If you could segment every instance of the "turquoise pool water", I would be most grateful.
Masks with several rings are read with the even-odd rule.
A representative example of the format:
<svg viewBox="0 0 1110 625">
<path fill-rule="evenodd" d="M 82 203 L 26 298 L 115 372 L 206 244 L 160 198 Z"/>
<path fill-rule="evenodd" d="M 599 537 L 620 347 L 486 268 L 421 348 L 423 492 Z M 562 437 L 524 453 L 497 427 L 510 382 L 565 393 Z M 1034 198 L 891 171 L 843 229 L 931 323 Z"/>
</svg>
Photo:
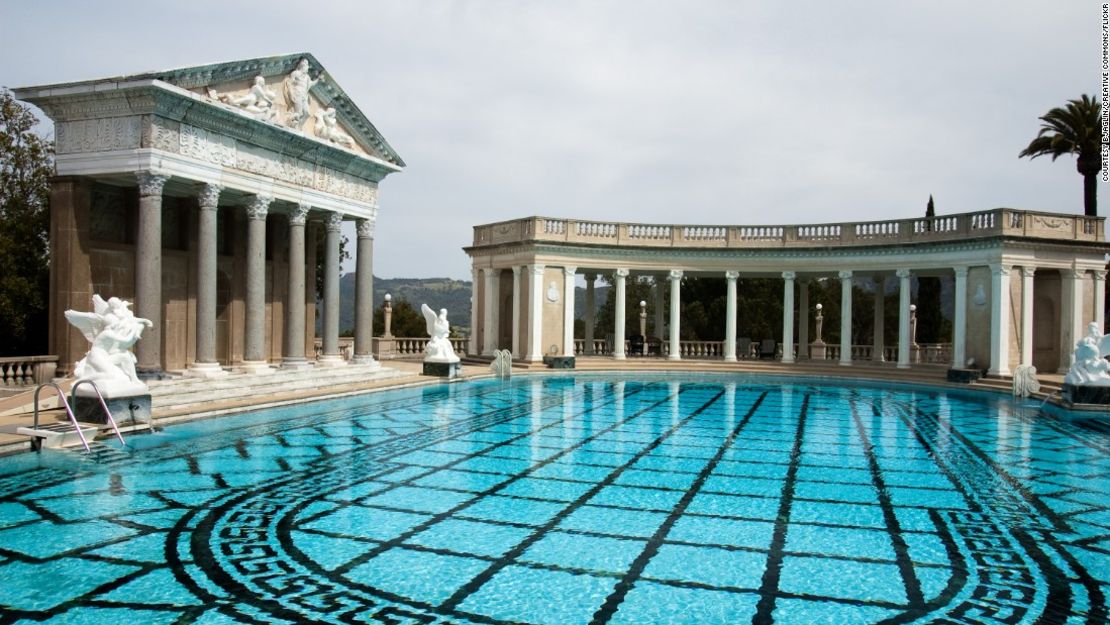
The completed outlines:
<svg viewBox="0 0 1110 625">
<path fill-rule="evenodd" d="M 537 624 L 726 623 L 1106 623 L 1110 578 L 1110 432 L 1104 425 L 1064 423 L 1002 398 L 893 387 L 829 386 L 750 377 L 642 377 L 638 379 L 581 376 L 527 378 L 396 391 L 175 426 L 88 459 L 67 451 L 0 458 L 0 623 L 533 623 Z"/>
</svg>

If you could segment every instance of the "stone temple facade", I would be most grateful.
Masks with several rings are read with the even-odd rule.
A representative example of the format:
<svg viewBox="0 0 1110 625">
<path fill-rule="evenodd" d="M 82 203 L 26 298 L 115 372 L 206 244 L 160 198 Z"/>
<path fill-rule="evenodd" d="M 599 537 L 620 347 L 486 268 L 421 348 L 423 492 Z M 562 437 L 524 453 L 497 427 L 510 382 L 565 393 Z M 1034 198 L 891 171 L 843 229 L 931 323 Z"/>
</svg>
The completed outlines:
<svg viewBox="0 0 1110 625">
<path fill-rule="evenodd" d="M 57 176 L 52 181 L 51 220 L 50 352 L 59 356 L 59 373 L 69 372 L 88 347 L 84 338 L 62 316 L 66 309 L 87 310 L 93 293 L 135 300 L 135 313 L 155 323 L 136 347 L 140 374 L 155 376 L 166 370 L 184 370 L 197 376 L 222 375 L 222 365 L 257 371 L 278 362 L 287 367 L 307 367 L 314 358 L 316 254 L 325 254 L 323 348 L 318 364 L 341 364 L 338 339 L 340 225 L 347 219 L 357 223 L 355 361 L 371 361 L 372 256 L 379 181 L 406 164 L 311 54 L 303 53 L 13 90 L 16 97 L 40 107 L 55 123 Z M 316 251 L 321 229 L 325 244 Z"/>
</svg>

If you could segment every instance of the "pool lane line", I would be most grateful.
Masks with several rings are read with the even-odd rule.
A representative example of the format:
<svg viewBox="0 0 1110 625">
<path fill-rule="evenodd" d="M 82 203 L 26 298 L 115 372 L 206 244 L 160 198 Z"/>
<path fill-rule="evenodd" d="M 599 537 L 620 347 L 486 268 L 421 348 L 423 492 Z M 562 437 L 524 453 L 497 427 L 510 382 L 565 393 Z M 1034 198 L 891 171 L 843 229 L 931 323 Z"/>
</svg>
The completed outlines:
<svg viewBox="0 0 1110 625">
<path fill-rule="evenodd" d="M 811 394 L 807 391 L 798 415 L 793 448 L 790 456 L 791 460 L 783 484 L 779 510 L 776 518 L 767 561 L 758 592 L 759 598 L 752 620 L 752 625 L 771 625 L 778 591 L 784 557 L 785 542 L 802 453 L 802 447 Z"/>
<path fill-rule="evenodd" d="M 576 511 L 603 489 L 613 483 L 622 473 L 660 445 L 669 437 L 722 397 L 726 391 L 722 389 L 700 407 L 670 427 L 623 464 L 616 467 L 603 479 L 523 540 L 503 555 L 498 562 L 484 570 L 460 588 L 438 607 L 441 612 L 456 611 L 463 601 L 482 587 L 499 572 L 517 560 L 527 549 L 540 540 L 566 518 Z M 684 390 L 681 386 L 679 392 L 636 413 L 630 419 L 648 412 L 673 399 L 677 402 L 677 397 Z M 463 614 L 471 615 L 470 611 Z"/>
<path fill-rule="evenodd" d="M 763 391 L 726 437 L 720 444 L 716 453 L 709 460 L 654 534 L 649 538 L 645 546 L 593 616 L 589 625 L 605 625 L 614 616 L 635 583 L 639 579 L 649 562 L 658 552 L 664 540 L 676 521 L 680 518 L 742 430 L 746 426 L 762 404 L 769 391 Z M 709 403 L 698 410 L 706 409 Z"/>
<path fill-rule="evenodd" d="M 877 491 L 879 504 L 883 515 L 887 533 L 892 543 L 896 564 L 902 579 L 911 612 L 924 610 L 925 604 L 921 583 L 918 578 L 898 519 L 870 437 L 858 410 L 859 397 L 848 397 L 848 403 L 852 418 L 855 424 L 858 436 L 862 443 L 873 485 Z M 882 418 L 882 413 L 874 402 L 867 401 L 871 408 L 873 417 Z"/>
</svg>

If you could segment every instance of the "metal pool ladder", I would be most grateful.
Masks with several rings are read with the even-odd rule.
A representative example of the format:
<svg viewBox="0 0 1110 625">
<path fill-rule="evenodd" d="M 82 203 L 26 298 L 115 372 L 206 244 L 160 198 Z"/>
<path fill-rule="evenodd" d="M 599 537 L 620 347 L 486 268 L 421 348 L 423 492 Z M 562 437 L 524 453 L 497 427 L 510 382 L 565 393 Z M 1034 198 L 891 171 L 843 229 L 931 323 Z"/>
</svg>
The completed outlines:
<svg viewBox="0 0 1110 625">
<path fill-rule="evenodd" d="M 72 409 L 71 402 L 67 400 L 65 394 L 56 383 L 48 382 L 36 386 L 34 398 L 34 418 L 32 428 L 18 428 L 17 432 L 31 437 L 32 450 L 37 451 L 41 450 L 43 440 L 48 436 L 61 434 L 60 425 L 39 427 L 39 401 L 40 391 L 45 387 L 52 387 L 56 392 L 87 454 L 91 451 L 90 446 L 85 434 Z M 76 399 L 76 391 L 83 384 L 90 384 L 95 392 L 109 424 L 122 444 L 126 445 L 121 433 L 96 383 L 91 380 L 78 380 L 71 389 L 71 398 Z"/>
</svg>

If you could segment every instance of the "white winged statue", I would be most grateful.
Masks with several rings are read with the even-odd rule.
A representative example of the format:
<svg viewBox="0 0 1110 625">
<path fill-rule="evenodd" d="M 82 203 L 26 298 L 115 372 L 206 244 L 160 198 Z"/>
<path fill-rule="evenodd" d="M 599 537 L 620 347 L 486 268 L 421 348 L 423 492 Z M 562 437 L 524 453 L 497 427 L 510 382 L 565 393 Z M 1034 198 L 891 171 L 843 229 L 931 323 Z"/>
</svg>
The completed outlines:
<svg viewBox="0 0 1110 625">
<path fill-rule="evenodd" d="M 147 386 L 137 378 L 135 367 L 136 358 L 129 350 L 140 339 L 144 327 L 153 327 L 152 321 L 136 317 L 129 308 L 129 303 L 116 297 L 111 297 L 106 301 L 96 293 L 92 297 L 93 312 L 68 310 L 64 313 L 67 321 L 78 329 L 90 341 L 90 349 L 84 358 L 76 363 L 74 371 L 75 378 L 94 380 L 105 396 L 122 396 L 147 393 Z"/>
<path fill-rule="evenodd" d="M 1110 335 L 1102 335 L 1098 322 L 1090 322 L 1087 334 L 1077 342 L 1073 357 L 1072 364 L 1064 379 L 1065 383 L 1077 386 L 1110 386 L 1110 361 L 1106 361 L 1106 356 L 1110 355 Z"/>
<path fill-rule="evenodd" d="M 425 302 L 421 309 L 426 321 L 427 329 L 430 339 L 425 348 L 425 362 L 453 363 L 461 362 L 459 358 L 455 353 L 448 337 L 449 331 L 449 323 L 447 319 L 447 310 L 441 308 L 438 316 Z"/>
</svg>

